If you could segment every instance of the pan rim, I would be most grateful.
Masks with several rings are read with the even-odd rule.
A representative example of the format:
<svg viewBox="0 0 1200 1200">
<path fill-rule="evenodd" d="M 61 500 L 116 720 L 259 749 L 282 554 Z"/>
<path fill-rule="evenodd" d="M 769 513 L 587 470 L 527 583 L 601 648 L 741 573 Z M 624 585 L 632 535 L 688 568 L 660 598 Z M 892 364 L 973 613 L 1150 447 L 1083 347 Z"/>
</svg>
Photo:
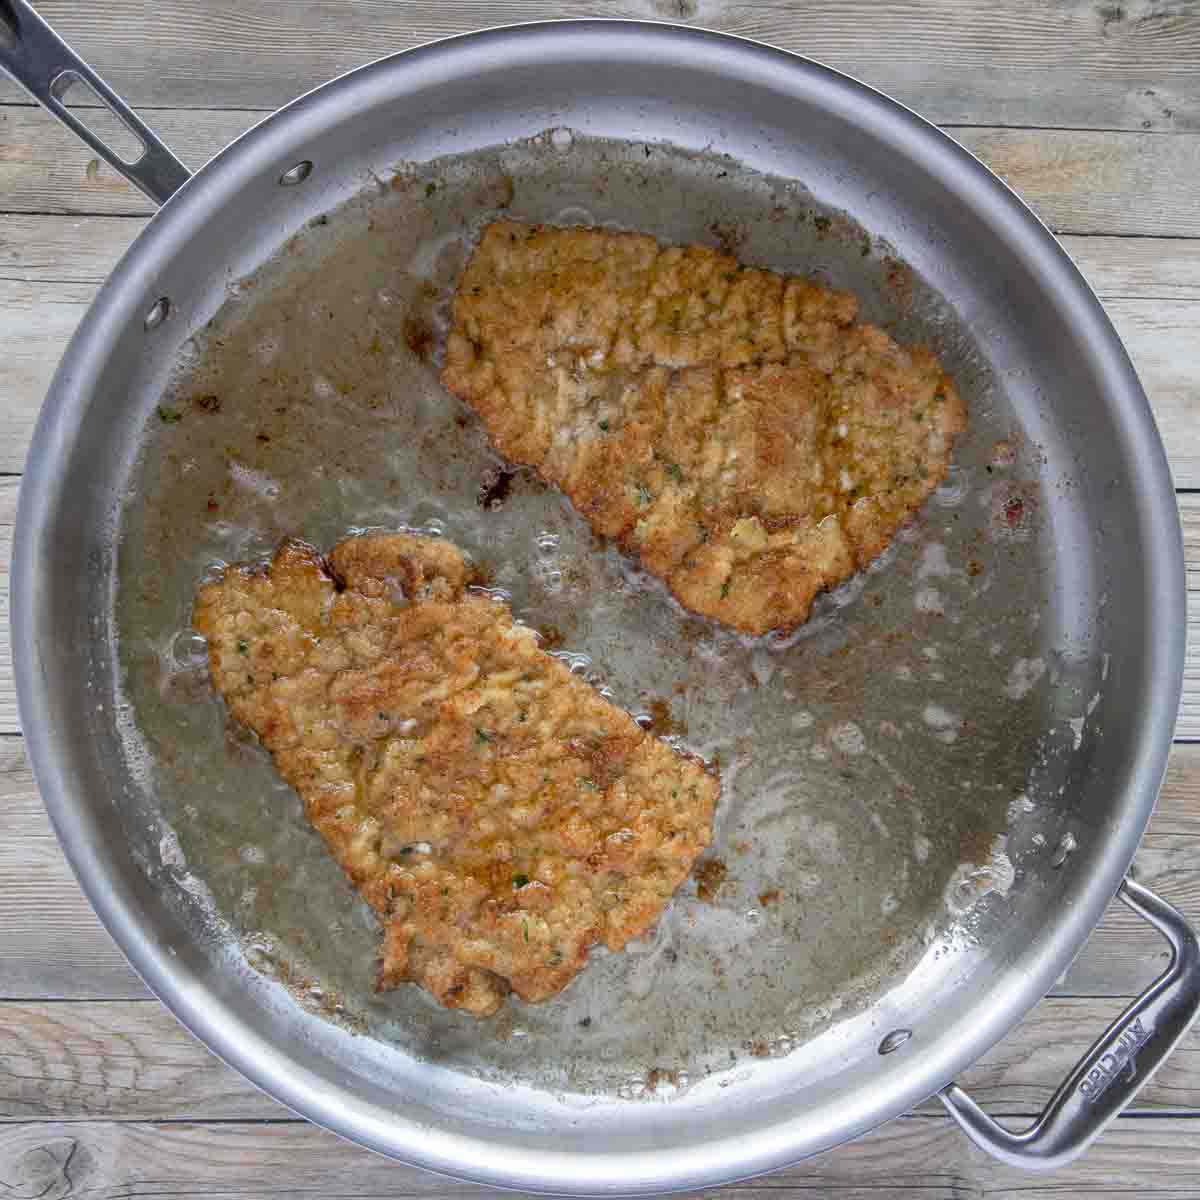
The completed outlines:
<svg viewBox="0 0 1200 1200">
<path fill-rule="evenodd" d="M 1037 1002 L 1086 940 L 1123 878 L 1151 813 L 1169 753 L 1182 684 L 1186 622 L 1185 574 L 1177 505 L 1163 448 L 1147 400 L 1126 353 L 1097 298 L 1051 233 L 1012 191 L 951 137 L 876 89 L 810 59 L 745 38 L 672 24 L 614 19 L 585 19 L 504 26 L 449 38 L 386 57 L 332 80 L 270 115 L 203 166 L 137 238 L 90 307 L 65 354 L 40 413 L 22 482 L 12 561 L 12 647 L 20 719 L 38 786 L 64 852 L 100 920 L 148 987 L 210 1050 L 266 1091 L 311 1121 L 372 1149 L 437 1172 L 486 1184 L 549 1193 L 641 1194 L 714 1185 L 770 1171 L 859 1135 L 917 1104 L 990 1048 Z M 286 1063 L 264 1035 L 225 1014 L 220 1002 L 187 986 L 164 948 L 139 928 L 133 897 L 112 885 L 79 820 L 86 801 L 74 799 L 50 720 L 49 692 L 39 665 L 39 642 L 49 634 L 41 627 L 39 548 L 49 531 L 64 479 L 39 465 L 52 463 L 70 437 L 94 370 L 128 316 L 121 305 L 105 303 L 198 212 L 206 211 L 232 187 L 238 171 L 273 141 L 282 146 L 295 119 L 314 106 L 357 106 L 392 88 L 394 75 L 474 53 L 533 55 L 532 45 L 549 38 L 548 53 L 563 34 L 657 44 L 663 53 L 739 55 L 761 73 L 784 76 L 871 111 L 871 119 L 921 155 L 921 169 L 967 174 L 990 225 L 1007 232 L 1005 242 L 1037 264 L 1037 276 L 1069 308 L 1120 405 L 1116 413 L 1137 472 L 1138 519 L 1149 566 L 1144 589 L 1154 598 L 1161 634 L 1150 642 L 1144 677 L 1149 701 L 1139 716 L 1139 753 L 1130 766 L 1128 792 L 1094 873 L 1071 911 L 1047 918 L 1050 935 L 1030 949 L 1020 979 L 1015 972 L 968 1035 L 952 1045 L 936 1042 L 904 1088 L 895 1087 L 836 1110 L 820 1129 L 803 1131 L 786 1121 L 731 1143 L 614 1156 L 521 1149 L 429 1129 L 393 1114 L 365 1112 L 369 1105 L 325 1086 L 320 1090 Z"/>
</svg>

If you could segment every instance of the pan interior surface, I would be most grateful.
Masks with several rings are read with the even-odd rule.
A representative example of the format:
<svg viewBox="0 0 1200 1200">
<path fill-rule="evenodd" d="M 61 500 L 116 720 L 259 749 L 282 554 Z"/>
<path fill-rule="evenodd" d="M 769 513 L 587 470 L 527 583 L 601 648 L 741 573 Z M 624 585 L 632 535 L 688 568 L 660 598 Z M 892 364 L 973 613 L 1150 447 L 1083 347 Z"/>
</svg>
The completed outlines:
<svg viewBox="0 0 1200 1200">
<path fill-rule="evenodd" d="M 1029 451 L 1005 414 L 989 411 L 987 379 L 969 340 L 943 331 L 944 352 L 975 401 L 976 428 L 948 480 L 893 553 L 826 599 L 815 619 L 789 637 L 746 639 L 686 613 L 529 473 L 506 479 L 469 411 L 442 390 L 436 377 L 450 294 L 481 222 L 499 216 L 591 225 L 639 222 L 668 241 L 734 240 L 745 257 L 871 289 L 877 320 L 892 306 L 914 332 L 950 315 L 891 255 L 867 246 L 862 228 L 818 210 L 802 187 L 749 172 L 725 157 L 576 136 L 561 127 L 523 143 L 410 168 L 310 227 L 235 293 L 187 350 L 183 367 L 151 417 L 121 529 L 116 628 L 130 714 L 128 742 L 167 823 L 168 876 L 201 880 L 255 966 L 293 982 L 301 999 L 429 1060 L 541 1087 L 629 1095 L 674 1093 L 750 1057 L 777 1055 L 867 1003 L 942 930 L 983 891 L 1007 889 L 1013 869 L 998 841 L 1036 751 L 1039 624 L 1037 494 Z M 699 876 L 645 943 L 597 960 L 563 996 L 545 1005 L 510 1004 L 487 1024 L 440 1010 L 416 989 L 376 995 L 377 924 L 346 883 L 259 747 L 237 737 L 207 677 L 204 646 L 189 627 L 196 582 L 230 561 L 263 560 L 287 534 L 327 547 L 357 528 L 401 528 L 439 532 L 464 548 L 523 620 L 542 629 L 574 669 L 686 748 L 718 763 L 725 786 L 715 844 Z"/>
<path fill-rule="evenodd" d="M 1152 637 L 1156 561 L 1146 510 L 1159 502 L 1132 374 L 1089 335 L 1087 289 L 979 167 L 902 111 L 830 72 L 730 40 L 591 24 L 486 36 L 378 64 L 304 99 L 223 155 L 159 219 L 109 283 L 110 344 L 61 451 L 73 494 L 45 499 L 43 610 L 58 639 L 38 648 L 47 677 L 85 674 L 91 688 L 53 688 L 77 796 L 106 797 L 56 824 L 103 864 L 120 907 L 141 914 L 140 931 L 109 919 L 134 963 L 209 1043 L 298 1110 L 378 1149 L 478 1179 L 550 1190 L 651 1190 L 731 1179 L 825 1148 L 912 1104 L 951 1075 L 980 1026 L 1034 1000 L 1091 925 L 1051 933 L 1052 914 L 1095 907 L 1095 877 L 1122 871 L 1151 806 L 1163 758 L 1143 734 L 1169 697 Z M 373 993 L 378 931 L 258 747 L 231 728 L 211 689 L 189 613 L 197 583 L 226 562 L 263 559 L 285 534 L 325 547 L 355 530 L 402 527 L 445 533 L 491 573 L 492 585 L 586 677 L 684 747 L 719 762 L 724 789 L 709 870 L 679 893 L 653 937 L 619 955 L 600 955 L 561 997 L 480 1022 L 439 1009 L 415 988 Z M 954 375 L 971 413 L 950 477 L 882 561 L 821 601 L 812 621 L 787 638 L 744 639 L 685 613 L 530 474 L 505 478 L 473 416 L 436 382 L 451 287 L 483 222 L 497 217 L 642 230 L 669 242 L 721 244 L 748 262 L 854 290 L 868 318 L 904 342 L 928 341 Z M 171 297 L 173 320 L 147 333 L 140 317 L 159 294 Z M 281 171 L 303 158 L 315 164 L 304 188 L 279 188 Z M 878 1043 L 897 1027 L 913 1036 L 885 1058 Z"/>
</svg>

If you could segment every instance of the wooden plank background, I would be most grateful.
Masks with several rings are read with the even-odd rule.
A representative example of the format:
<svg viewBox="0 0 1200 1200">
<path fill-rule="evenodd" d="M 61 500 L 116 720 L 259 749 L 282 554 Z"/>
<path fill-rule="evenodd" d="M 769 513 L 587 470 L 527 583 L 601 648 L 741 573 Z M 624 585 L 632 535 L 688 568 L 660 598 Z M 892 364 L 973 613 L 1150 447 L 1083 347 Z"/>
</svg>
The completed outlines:
<svg viewBox="0 0 1200 1200">
<path fill-rule="evenodd" d="M 631 17 L 683 21 L 770 41 L 856 74 L 938 122 L 1014 186 L 1059 236 L 1103 300 L 1137 364 L 1160 424 L 1178 486 L 1189 563 L 1190 641 L 1185 695 L 1166 787 L 1134 868 L 1138 877 L 1200 921 L 1200 0 L 930 0 L 622 0 L 618 3 L 488 0 L 448 5 L 429 0 L 110 0 L 104 5 L 47 0 L 40 9 L 193 167 L 272 109 L 343 70 L 432 38 L 497 24 L 565 16 Z M 4 81 L 0 81 L 0 570 L 0 1002 L 0 1192 L 14 1200 L 131 1197 L 438 1196 L 482 1193 L 369 1155 L 298 1120 L 210 1056 L 152 999 L 105 935 L 70 874 L 46 819 L 25 759 L 13 692 L 7 631 L 7 568 L 19 478 L 38 406 L 64 345 L 99 285 L 149 215 L 149 203 Z M 1200 1034 L 1194 1032 L 1124 1116 L 1079 1163 L 1045 1178 L 1023 1175 L 986 1160 L 931 1106 L 793 1170 L 729 1190 L 741 1194 L 958 1200 L 968 1197 L 1200 1197 Z M 1114 907 L 1050 998 L 967 1075 L 964 1081 L 993 1112 L 1033 1115 L 1099 1029 L 1162 967 L 1163 943 L 1123 909 Z"/>
</svg>

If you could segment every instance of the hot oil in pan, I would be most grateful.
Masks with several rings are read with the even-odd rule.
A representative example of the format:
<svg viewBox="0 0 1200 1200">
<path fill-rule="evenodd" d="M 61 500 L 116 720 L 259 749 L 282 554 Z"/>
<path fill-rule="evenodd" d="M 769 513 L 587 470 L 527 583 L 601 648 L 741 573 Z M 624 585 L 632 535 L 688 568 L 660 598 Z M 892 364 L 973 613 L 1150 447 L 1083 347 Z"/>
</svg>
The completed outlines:
<svg viewBox="0 0 1200 1200">
<path fill-rule="evenodd" d="M 1032 760 L 1043 666 L 1037 625 L 1040 558 L 1034 468 L 962 329 L 922 283 L 844 217 L 820 211 L 798 184 L 752 175 L 721 156 L 584 140 L 564 131 L 470 158 L 399 169 L 392 181 L 306 229 L 255 276 L 232 288 L 226 307 L 196 339 L 156 412 L 121 529 L 118 617 L 128 705 L 127 744 L 163 814 L 161 885 L 203 900 L 216 939 L 238 939 L 250 964 L 285 981 L 304 1003 L 433 1060 L 559 1087 L 653 1093 L 750 1055 L 780 1053 L 878 996 L 981 891 L 1006 888 L 1012 873 L 997 841 Z M 580 673 L 682 746 L 719 763 L 724 787 L 712 852 L 648 941 L 616 956 L 602 952 L 561 997 L 539 1007 L 513 1003 L 485 1024 L 439 1009 L 414 987 L 373 994 L 378 931 L 258 746 L 231 726 L 205 675 L 204 645 L 188 628 L 196 585 L 220 563 L 265 557 L 285 534 L 326 546 L 355 530 L 401 526 L 445 533 L 490 572 L 491 583 Z M 864 312 L 905 340 L 931 340 L 960 383 L 972 421 L 949 479 L 882 561 L 820 602 L 812 620 L 790 638 L 747 640 L 683 612 L 658 585 L 590 532 L 560 496 L 523 472 L 506 476 L 469 411 L 442 390 L 436 376 L 452 286 L 482 222 L 504 213 L 527 220 L 637 227 L 668 241 L 720 243 L 747 261 L 853 288 Z"/>
</svg>

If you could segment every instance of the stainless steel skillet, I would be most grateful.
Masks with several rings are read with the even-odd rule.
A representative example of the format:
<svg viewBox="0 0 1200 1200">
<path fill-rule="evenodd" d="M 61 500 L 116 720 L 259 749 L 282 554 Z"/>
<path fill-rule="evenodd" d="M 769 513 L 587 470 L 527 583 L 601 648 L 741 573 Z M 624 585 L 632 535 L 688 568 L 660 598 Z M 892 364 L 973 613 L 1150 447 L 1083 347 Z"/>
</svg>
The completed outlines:
<svg viewBox="0 0 1200 1200">
<path fill-rule="evenodd" d="M 1100 306 L 1050 236 L 1007 190 L 954 143 L 882 96 L 817 65 L 749 43 L 671 27 L 585 22 L 491 31 L 381 61 L 302 98 L 246 135 L 191 178 L 23 4 L 7 3 L 0 60 L 61 117 L 61 72 L 77 70 L 148 144 L 148 159 L 119 167 L 164 206 L 99 295 L 62 364 L 39 422 L 23 490 L 13 573 L 13 641 L 23 723 L 41 790 L 68 855 L 101 918 L 149 985 L 215 1052 L 300 1113 L 380 1151 L 465 1178 L 541 1191 L 631 1193 L 703 1186 L 775 1168 L 854 1136 L 937 1092 L 975 1139 L 1013 1161 L 1053 1166 L 1085 1146 L 1181 1037 L 1198 1006 L 1197 942 L 1172 909 L 1123 877 L 1151 810 L 1170 743 L 1183 659 L 1183 570 L 1174 494 L 1144 395 Z M 518 546 L 524 505 L 612 601 L 606 616 L 638 652 L 626 662 L 597 618 L 567 630 L 624 703 L 636 704 L 640 677 L 721 700 L 685 708 L 690 738 L 730 755 L 729 807 L 719 832 L 738 905 L 681 900 L 670 962 L 647 952 L 650 992 L 606 962 L 558 1007 L 489 1033 L 411 1009 L 361 1009 L 367 1037 L 356 1036 L 250 970 L 244 932 L 222 904 L 220 829 L 178 830 L 195 875 L 181 873 L 168 837 L 189 801 L 237 784 L 257 798 L 265 764 L 235 755 L 167 689 L 151 704 L 153 667 L 127 614 L 143 613 L 142 642 L 181 631 L 162 615 L 195 582 L 203 539 L 259 549 L 248 492 L 284 479 L 304 532 L 325 539 L 354 524 L 440 521 L 462 539 Z M 230 308 L 230 282 L 260 272 L 254 289 L 279 311 L 292 285 L 338 287 L 307 227 L 378 180 L 394 238 L 424 222 L 414 250 L 504 204 L 533 217 L 575 211 L 676 237 L 733 237 L 744 256 L 796 270 L 808 262 L 863 294 L 875 318 L 935 341 L 967 383 L 973 422 L 960 491 L 934 504 L 912 542 L 796 644 L 748 647 L 691 626 L 651 594 L 621 591 L 620 565 L 569 545 L 578 531 L 541 495 L 521 495 L 482 533 L 452 504 L 485 452 L 463 444 L 451 463 L 432 442 L 396 476 L 371 451 L 410 412 L 403 396 L 373 425 L 361 374 L 316 414 L 265 430 L 227 375 L 217 436 L 170 389 L 182 355 L 216 344 L 205 323 L 253 350 L 271 339 Z M 1096 1045 L 1030 1133 L 1006 1135 L 947 1083 L 1018 1020 L 1068 965 L 1116 891 L 1172 941 L 1173 966 Z M 890 896 L 906 921 L 950 885 L 948 908 L 924 952 L 851 987 L 847 962 L 815 945 L 813 918 L 871 891 L 871 879 L 849 880 L 856 857 L 879 863 L 904 830 L 910 891 Z M 638 1062 L 632 1042 L 645 1035 L 673 1058 L 644 1065 L 641 1091 L 555 1073 L 554 1062 Z M 239 447 L 231 530 L 196 514 L 191 480 L 230 470 L 214 443 Z M 987 788 L 1007 816 L 1006 870 L 963 838 Z M 532 559 L 506 586 L 530 613 L 575 605 Z M 412 261 L 370 293 L 414 314 Z M 828 984 L 854 1001 L 798 1015 L 776 993 L 817 995 Z M 366 484 L 324 478 L 318 444 L 332 462 L 349 447 Z M 886 927 L 877 905 L 837 929 L 841 942 Z M 170 761 L 170 737 L 232 767 Z M 295 390 L 315 358 L 260 386 Z M 301 274 L 270 275 L 269 262 L 287 244 Z M 418 363 L 397 349 L 393 365 L 419 393 Z M 868 834 L 836 853 L 847 812 Z M 787 961 L 802 956 L 832 978 L 788 974 Z M 320 945 L 309 956 L 334 974 L 344 965 Z M 746 747 L 755 720 L 781 736 Z M 774 878 L 787 884 L 784 909 L 766 900 Z M 351 339 L 372 311 L 333 326 Z M 151 760 L 131 756 L 131 723 Z M 444 416 L 428 391 L 427 429 Z"/>
</svg>

